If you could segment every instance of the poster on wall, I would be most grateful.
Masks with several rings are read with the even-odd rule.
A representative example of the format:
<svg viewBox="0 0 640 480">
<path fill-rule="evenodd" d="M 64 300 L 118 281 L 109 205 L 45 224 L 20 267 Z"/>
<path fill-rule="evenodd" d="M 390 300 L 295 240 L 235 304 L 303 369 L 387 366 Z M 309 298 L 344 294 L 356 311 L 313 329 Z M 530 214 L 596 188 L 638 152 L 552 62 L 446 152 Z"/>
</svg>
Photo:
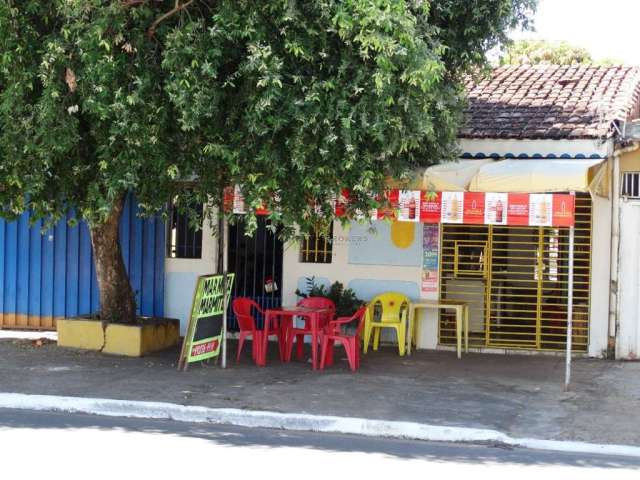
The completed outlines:
<svg viewBox="0 0 640 480">
<path fill-rule="evenodd" d="M 483 224 L 485 219 L 485 193 L 469 192 L 464 194 L 464 206 L 463 219 L 465 224 Z"/>
<path fill-rule="evenodd" d="M 544 194 L 487 192 L 464 192 L 458 191 L 438 192 L 414 190 L 416 191 L 394 189 L 386 191 L 384 203 L 382 197 L 378 198 L 383 205 L 379 208 L 364 212 L 354 212 L 357 221 L 396 220 L 402 222 L 505 225 L 514 226 L 544 226 L 569 227 L 575 225 L 575 195 L 567 194 Z M 225 205 L 228 211 L 237 214 L 247 213 L 247 205 L 241 194 L 240 187 L 225 189 Z M 344 189 L 334 200 L 334 210 L 337 217 L 341 217 L 347 214 L 350 193 Z M 255 208 L 256 215 L 268 215 L 269 211 L 265 208 Z M 278 197 L 274 196 L 274 203 L 278 204 Z"/>
<path fill-rule="evenodd" d="M 442 196 L 441 219 L 442 223 L 463 223 L 463 218 L 464 192 L 442 192 Z"/>
<path fill-rule="evenodd" d="M 575 195 L 565 195 L 553 195 L 552 206 L 553 209 L 552 214 L 552 223 L 554 226 L 565 227 L 569 227 L 573 225 L 575 221 Z"/>
<path fill-rule="evenodd" d="M 420 214 L 420 221 L 426 223 L 440 223 L 441 219 L 441 202 L 442 192 L 421 191 Z"/>
<path fill-rule="evenodd" d="M 440 225 L 436 224 L 423 224 L 423 257 L 421 283 L 421 290 L 423 294 L 430 293 L 436 293 L 438 289 L 439 246 Z"/>
<path fill-rule="evenodd" d="M 529 225 L 534 226 L 551 226 L 552 222 L 552 194 L 529 194 Z"/>
<path fill-rule="evenodd" d="M 491 225 L 507 225 L 507 207 L 508 195 L 505 193 L 485 193 L 485 202 L 484 223 Z"/>
<path fill-rule="evenodd" d="M 509 225 L 518 226 L 527 226 L 529 222 L 529 194 L 515 193 L 509 193 L 508 198 L 507 221 Z"/>
<path fill-rule="evenodd" d="M 232 210 L 234 214 L 246 214 L 246 209 L 244 199 L 241 192 L 239 184 L 234 187 L 234 194 L 232 206 Z"/>
<path fill-rule="evenodd" d="M 416 222 L 420 222 L 420 209 L 421 191 L 400 190 L 398 197 L 398 213 L 397 218 L 399 221 Z"/>
</svg>

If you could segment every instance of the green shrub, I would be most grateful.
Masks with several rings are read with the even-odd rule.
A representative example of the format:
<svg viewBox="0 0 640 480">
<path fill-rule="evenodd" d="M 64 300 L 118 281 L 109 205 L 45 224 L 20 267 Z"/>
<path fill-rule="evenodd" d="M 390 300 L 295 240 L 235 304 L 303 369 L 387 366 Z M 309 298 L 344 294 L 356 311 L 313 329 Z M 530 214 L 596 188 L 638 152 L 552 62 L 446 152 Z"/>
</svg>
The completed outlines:
<svg viewBox="0 0 640 480">
<path fill-rule="evenodd" d="M 340 317 L 353 315 L 364 302 L 358 298 L 353 290 L 349 288 L 345 289 L 343 284 L 337 281 L 332 284 L 328 289 L 323 285 L 319 285 L 315 283 L 315 277 L 306 277 L 306 294 L 298 289 L 295 291 L 296 295 L 302 298 L 315 297 L 323 297 L 331 299 L 334 303 L 336 307 L 336 316 Z"/>
</svg>

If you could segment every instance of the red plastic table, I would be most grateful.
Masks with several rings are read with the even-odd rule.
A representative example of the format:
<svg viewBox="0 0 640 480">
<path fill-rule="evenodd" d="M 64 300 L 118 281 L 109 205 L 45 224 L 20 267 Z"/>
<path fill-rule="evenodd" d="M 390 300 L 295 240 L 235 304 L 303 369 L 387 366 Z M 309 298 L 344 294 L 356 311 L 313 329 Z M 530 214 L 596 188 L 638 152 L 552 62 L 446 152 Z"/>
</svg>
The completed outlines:
<svg viewBox="0 0 640 480">
<path fill-rule="evenodd" d="M 297 316 L 300 317 L 305 317 L 309 319 L 311 326 L 312 346 L 312 367 L 315 371 L 318 367 L 318 347 L 321 331 L 320 320 L 321 316 L 330 310 L 326 308 L 314 308 L 295 306 L 285 306 L 278 308 L 265 310 L 264 334 L 262 336 L 263 344 L 261 350 L 260 365 L 265 367 L 266 363 L 268 344 L 268 335 L 266 335 L 272 324 L 277 318 L 281 318 L 281 327 L 283 336 L 286 342 L 287 334 L 287 330 L 292 326 L 293 318 Z"/>
</svg>

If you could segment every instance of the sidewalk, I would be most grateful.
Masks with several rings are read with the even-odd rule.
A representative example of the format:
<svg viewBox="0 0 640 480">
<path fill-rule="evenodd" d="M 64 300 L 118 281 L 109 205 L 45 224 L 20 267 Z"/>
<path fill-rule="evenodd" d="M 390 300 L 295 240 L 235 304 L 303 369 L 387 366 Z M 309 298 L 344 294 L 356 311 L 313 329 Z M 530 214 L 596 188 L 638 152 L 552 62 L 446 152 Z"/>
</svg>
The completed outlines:
<svg viewBox="0 0 640 480">
<path fill-rule="evenodd" d="M 284 365 L 275 360 L 274 348 L 267 368 L 259 368 L 250 363 L 249 350 L 240 365 L 231 360 L 226 371 L 214 366 L 192 365 L 187 372 L 176 372 L 177 349 L 140 359 L 112 357 L 95 353 L 61 349 L 49 341 L 38 347 L 32 340 L 4 340 L 0 341 L 0 392 L 7 392 L 162 402 L 217 408 L 229 408 L 417 422 L 437 425 L 498 430 L 512 436 L 554 440 L 567 440 L 640 446 L 640 363 L 623 363 L 584 359 L 574 360 L 572 392 L 562 392 L 564 365 L 561 357 L 467 354 L 458 362 L 453 352 L 416 352 L 411 357 L 399 358 L 392 348 L 364 356 L 360 372 L 352 374 L 338 353 L 336 366 L 322 373 L 312 371 L 309 364 L 294 362 Z M 235 343 L 230 343 L 230 354 L 235 354 Z"/>
</svg>

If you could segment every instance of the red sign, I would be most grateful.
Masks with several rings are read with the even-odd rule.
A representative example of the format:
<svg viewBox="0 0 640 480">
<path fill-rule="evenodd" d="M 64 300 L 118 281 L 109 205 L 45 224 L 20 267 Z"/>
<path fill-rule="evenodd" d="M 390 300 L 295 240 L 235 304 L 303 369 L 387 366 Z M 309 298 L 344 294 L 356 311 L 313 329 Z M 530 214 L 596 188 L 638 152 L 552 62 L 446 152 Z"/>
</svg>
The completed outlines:
<svg viewBox="0 0 640 480">
<path fill-rule="evenodd" d="M 349 192 L 347 189 L 343 189 L 340 196 L 336 199 L 335 206 L 335 213 L 337 217 L 341 217 L 345 215 L 348 202 L 349 202 Z"/>
<path fill-rule="evenodd" d="M 552 225 L 562 227 L 573 226 L 575 222 L 575 196 L 570 194 L 559 194 L 553 195 L 552 208 Z"/>
<path fill-rule="evenodd" d="M 463 207 L 463 223 L 468 224 L 483 224 L 485 221 L 485 197 L 484 193 L 472 192 L 468 192 L 464 194 Z"/>
<path fill-rule="evenodd" d="M 420 221 L 424 223 L 440 223 L 441 218 L 442 198 L 442 192 L 435 192 L 421 191 L 420 214 Z"/>
<path fill-rule="evenodd" d="M 215 339 L 209 342 L 193 346 L 191 352 L 191 356 L 198 356 L 207 353 L 214 352 L 218 348 L 219 340 Z"/>
<path fill-rule="evenodd" d="M 460 192 L 441 192 L 417 191 L 402 191 L 394 189 L 385 192 L 385 206 L 373 211 L 371 218 L 375 220 L 392 219 L 400 221 L 419 221 L 423 223 L 452 223 L 524 226 L 546 226 L 567 227 L 575 224 L 575 196 L 570 194 L 551 194 Z M 244 203 L 240 192 L 237 187 L 233 193 L 225 189 L 225 208 L 233 205 L 233 213 L 244 213 Z M 346 215 L 349 192 L 345 189 L 335 202 L 335 216 L 340 217 Z M 263 207 L 255 210 L 257 215 L 268 215 L 269 211 Z"/>
<path fill-rule="evenodd" d="M 399 198 L 399 190 L 396 189 L 385 192 L 386 205 L 382 207 L 377 209 L 377 220 L 390 219 L 396 219 L 396 209 L 398 208 Z"/>
<path fill-rule="evenodd" d="M 517 226 L 525 226 L 529 225 L 529 194 L 510 193 L 508 194 L 507 217 L 507 224 Z"/>
</svg>

